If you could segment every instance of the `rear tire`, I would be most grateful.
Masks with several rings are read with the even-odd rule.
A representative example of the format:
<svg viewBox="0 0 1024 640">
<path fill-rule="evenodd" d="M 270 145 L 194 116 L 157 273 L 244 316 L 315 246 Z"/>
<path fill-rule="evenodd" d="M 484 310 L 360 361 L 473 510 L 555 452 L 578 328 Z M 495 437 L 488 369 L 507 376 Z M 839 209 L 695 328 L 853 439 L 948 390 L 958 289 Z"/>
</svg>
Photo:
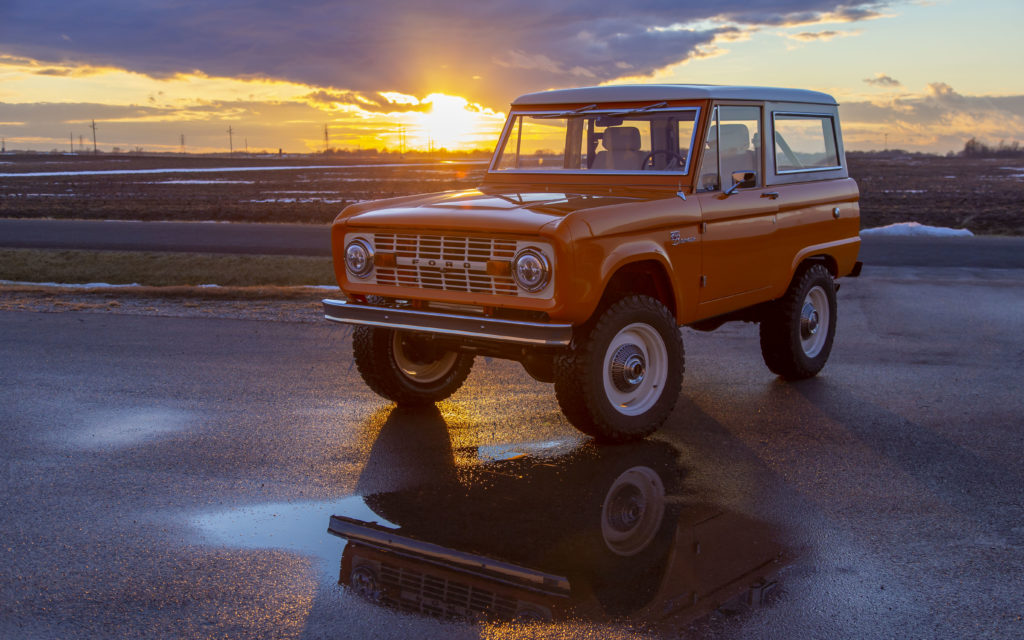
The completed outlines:
<svg viewBox="0 0 1024 640">
<path fill-rule="evenodd" d="M 576 340 L 568 352 L 556 360 L 555 394 L 565 415 L 574 426 L 601 442 L 618 443 L 641 439 L 653 432 L 667 419 L 677 401 L 684 372 L 684 348 L 675 318 L 663 304 L 654 298 L 636 295 L 621 299 L 604 310 L 593 325 Z"/>
<path fill-rule="evenodd" d="M 367 326 L 356 326 L 353 331 L 353 351 L 355 363 L 364 381 L 376 393 L 401 405 L 422 405 L 437 402 L 450 396 L 461 387 L 470 372 L 473 362 L 473 355 L 464 353 L 438 349 L 428 337 L 398 330 Z"/>
<path fill-rule="evenodd" d="M 805 379 L 815 376 L 824 366 L 828 359 L 834 340 L 837 315 L 835 284 L 830 272 L 822 265 L 814 264 L 797 275 L 784 296 L 772 304 L 760 324 L 760 340 L 762 355 L 765 363 L 772 372 L 787 380 Z"/>
</svg>

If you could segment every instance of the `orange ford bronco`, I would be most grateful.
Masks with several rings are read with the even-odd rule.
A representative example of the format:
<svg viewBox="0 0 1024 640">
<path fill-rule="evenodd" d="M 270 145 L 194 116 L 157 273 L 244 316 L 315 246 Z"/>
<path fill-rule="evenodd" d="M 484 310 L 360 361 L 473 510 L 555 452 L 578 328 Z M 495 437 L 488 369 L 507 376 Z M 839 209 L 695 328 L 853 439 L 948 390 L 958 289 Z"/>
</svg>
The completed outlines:
<svg viewBox="0 0 1024 640">
<path fill-rule="evenodd" d="M 371 390 L 400 404 L 432 403 L 452 395 L 466 379 L 476 354 L 516 360 L 537 380 L 554 384 L 560 407 L 574 426 L 601 441 L 618 442 L 646 437 L 665 421 L 677 401 L 685 368 L 680 325 L 708 331 L 734 320 L 759 322 L 762 357 L 771 371 L 788 380 L 812 377 L 825 365 L 835 337 L 837 277 L 859 275 L 859 193 L 847 169 L 835 99 L 823 93 L 791 89 L 681 85 L 636 85 L 570 89 L 528 94 L 515 100 L 482 184 L 478 189 L 399 198 L 348 206 L 333 223 L 332 244 L 336 276 L 346 300 L 324 300 L 326 318 L 353 325 L 354 362 Z"/>
</svg>

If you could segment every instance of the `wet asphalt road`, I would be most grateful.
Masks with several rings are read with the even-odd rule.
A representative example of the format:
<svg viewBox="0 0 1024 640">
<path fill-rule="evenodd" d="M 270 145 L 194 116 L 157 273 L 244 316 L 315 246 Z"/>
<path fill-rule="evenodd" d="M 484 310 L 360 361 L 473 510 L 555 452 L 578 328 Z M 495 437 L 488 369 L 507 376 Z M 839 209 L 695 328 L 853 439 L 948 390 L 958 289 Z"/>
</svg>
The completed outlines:
<svg viewBox="0 0 1024 640">
<path fill-rule="evenodd" d="M 796 384 L 780 383 L 761 365 L 755 326 L 729 325 L 710 335 L 684 330 L 688 361 L 682 396 L 667 426 L 645 445 L 598 448 L 576 433 L 559 412 L 550 386 L 532 381 L 515 363 L 479 360 L 465 387 L 437 410 L 399 411 L 367 391 L 351 364 L 345 328 L 313 323 L 148 317 L 87 313 L 0 313 L 0 458 L 4 475 L 0 524 L 0 637 L 383 637 L 513 637 L 524 634 L 598 638 L 643 635 L 731 638 L 1018 638 L 1024 636 L 1021 568 L 1024 564 L 1024 270 L 870 268 L 841 287 L 838 337 L 830 362 L 819 378 Z M 345 541 L 325 531 L 333 514 L 398 526 L 405 536 L 566 576 L 595 617 L 541 627 L 446 622 L 378 607 L 336 584 Z M 620 472 L 638 467 L 655 471 L 665 488 L 664 514 L 650 543 L 628 562 L 607 551 L 598 524 L 603 500 Z M 694 622 L 691 595 L 731 581 L 742 590 L 758 576 L 777 583 L 763 607 L 735 604 Z M 779 561 L 744 574 L 778 549 Z M 606 612 L 636 619 L 604 621 Z"/>
</svg>

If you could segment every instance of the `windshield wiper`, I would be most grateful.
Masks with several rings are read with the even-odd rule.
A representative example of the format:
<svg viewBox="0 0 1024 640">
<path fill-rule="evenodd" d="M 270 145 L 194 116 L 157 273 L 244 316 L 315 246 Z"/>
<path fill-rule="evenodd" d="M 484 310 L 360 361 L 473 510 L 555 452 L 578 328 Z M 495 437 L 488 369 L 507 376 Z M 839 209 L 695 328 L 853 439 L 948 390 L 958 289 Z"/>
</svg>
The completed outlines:
<svg viewBox="0 0 1024 640">
<path fill-rule="evenodd" d="M 591 104 L 574 110 L 550 114 L 546 114 L 534 116 L 538 118 L 558 118 L 571 116 L 593 109 L 597 108 L 598 104 Z"/>
<path fill-rule="evenodd" d="M 608 114 L 609 116 L 619 117 L 643 112 L 668 106 L 668 102 L 660 102 L 658 103 L 654 103 L 646 106 L 624 111 L 616 112 Z"/>
</svg>

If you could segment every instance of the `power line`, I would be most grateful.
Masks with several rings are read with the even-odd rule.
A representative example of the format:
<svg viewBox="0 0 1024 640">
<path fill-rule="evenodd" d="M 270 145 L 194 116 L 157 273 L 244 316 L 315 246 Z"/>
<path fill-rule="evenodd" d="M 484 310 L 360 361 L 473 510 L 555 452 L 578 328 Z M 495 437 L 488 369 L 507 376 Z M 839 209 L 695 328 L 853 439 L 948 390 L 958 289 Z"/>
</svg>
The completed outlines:
<svg viewBox="0 0 1024 640">
<path fill-rule="evenodd" d="M 99 153 L 98 152 L 96 138 L 96 124 L 94 118 L 91 122 L 90 129 L 91 127 L 93 135 L 94 151 L 94 155 Z"/>
</svg>

